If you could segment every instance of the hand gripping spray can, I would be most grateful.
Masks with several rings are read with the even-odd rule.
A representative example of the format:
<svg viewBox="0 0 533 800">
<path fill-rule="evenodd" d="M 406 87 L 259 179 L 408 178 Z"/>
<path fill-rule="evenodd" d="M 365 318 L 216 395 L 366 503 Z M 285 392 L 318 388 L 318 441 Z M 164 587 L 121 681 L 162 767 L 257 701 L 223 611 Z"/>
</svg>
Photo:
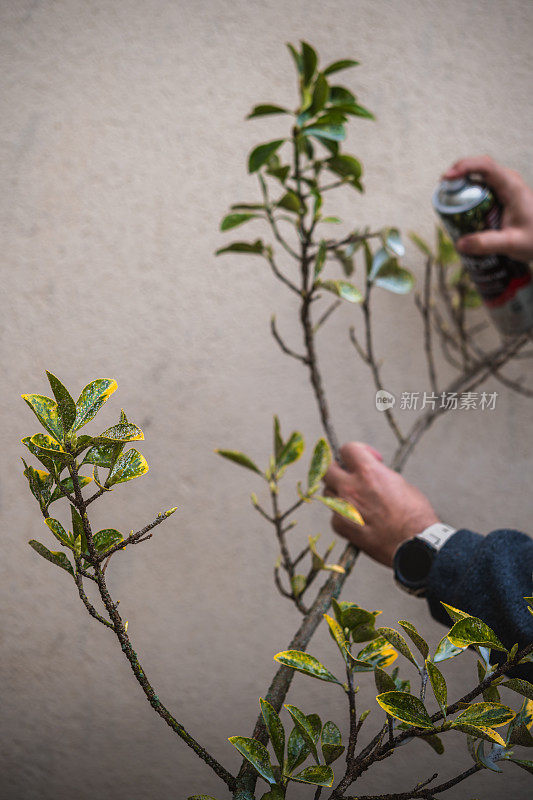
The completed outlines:
<svg viewBox="0 0 533 800">
<path fill-rule="evenodd" d="M 497 327 L 505 336 L 513 336 L 533 327 L 533 287 L 532 276 L 528 264 L 514 260 L 504 255 L 470 256 L 461 254 L 461 260 Z M 461 178 L 452 180 L 442 180 L 433 195 L 433 205 L 454 243 L 463 235 L 488 229 L 500 229 L 502 209 L 493 192 L 488 186 L 468 178 Z"/>
</svg>

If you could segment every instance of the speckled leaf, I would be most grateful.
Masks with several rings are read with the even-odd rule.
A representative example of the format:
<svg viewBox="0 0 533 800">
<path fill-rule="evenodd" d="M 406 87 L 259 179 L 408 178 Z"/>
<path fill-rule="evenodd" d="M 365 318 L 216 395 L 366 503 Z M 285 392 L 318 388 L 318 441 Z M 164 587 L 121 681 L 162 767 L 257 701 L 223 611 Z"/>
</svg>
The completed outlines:
<svg viewBox="0 0 533 800">
<path fill-rule="evenodd" d="M 314 727 L 310 722 L 307 717 L 300 709 L 293 705 L 285 704 L 285 707 L 289 712 L 294 721 L 295 725 L 306 742 L 316 762 L 319 762 L 315 736 L 315 731 Z"/>
<path fill-rule="evenodd" d="M 304 651 L 291 650 L 280 652 L 274 656 L 275 661 L 312 677 L 325 681 L 340 684 L 340 681 L 320 662 L 315 658 Z"/>
<path fill-rule="evenodd" d="M 225 253 L 232 252 L 248 254 L 256 254 L 261 255 L 264 251 L 264 245 L 261 239 L 257 239 L 255 242 L 251 243 L 239 241 L 222 248 L 219 248 L 214 255 L 219 255 Z"/>
<path fill-rule="evenodd" d="M 321 733 L 321 739 L 322 753 L 326 764 L 331 764 L 338 758 L 341 756 L 345 749 L 345 748 L 342 744 L 342 739 L 340 731 L 334 722 L 329 721 L 324 724 Z"/>
<path fill-rule="evenodd" d="M 322 288 L 351 303 L 361 303 L 363 298 L 361 292 L 349 282 L 341 280 L 330 280 L 326 281 L 319 281 L 317 285 Z"/>
<path fill-rule="evenodd" d="M 445 749 L 442 741 L 438 735 L 434 734 L 430 734 L 430 735 L 418 737 L 423 741 L 427 743 L 437 754 L 442 755 Z"/>
<path fill-rule="evenodd" d="M 234 736 L 229 738 L 230 743 L 249 761 L 260 775 L 270 784 L 275 784 L 276 780 L 271 766 L 267 749 L 261 743 L 254 739 L 245 737 Z"/>
<path fill-rule="evenodd" d="M 326 787 L 331 787 L 334 780 L 334 773 L 330 766 L 326 765 L 308 766 L 301 772 L 296 775 L 292 776 L 291 780 L 303 783 Z"/>
<path fill-rule="evenodd" d="M 311 752 L 310 747 L 307 742 L 302 736 L 295 725 L 289 736 L 287 747 L 287 757 L 286 772 L 289 774 L 295 769 L 302 764 Z"/>
<path fill-rule="evenodd" d="M 117 382 L 113 379 L 105 378 L 101 378 L 93 381 L 85 386 L 76 402 L 76 416 L 73 427 L 74 430 L 78 430 L 93 418 L 101 407 L 108 399 L 117 388 Z"/>
<path fill-rule="evenodd" d="M 283 768 L 285 748 L 285 732 L 279 716 L 270 703 L 262 698 L 260 698 L 260 702 L 261 712 L 277 759 L 281 767 Z"/>
<path fill-rule="evenodd" d="M 422 655 L 424 659 L 427 659 L 429 652 L 429 647 L 427 643 L 410 622 L 404 620 L 400 620 L 399 623 Z"/>
<path fill-rule="evenodd" d="M 103 529 L 93 534 L 93 542 L 95 548 L 99 554 L 103 554 L 112 546 L 124 540 L 124 538 L 120 532 L 114 529 Z"/>
<path fill-rule="evenodd" d="M 442 711 L 446 716 L 447 696 L 447 688 L 445 679 L 440 671 L 430 660 L 426 660 L 425 664 L 435 697 Z"/>
<path fill-rule="evenodd" d="M 45 396 L 34 394 L 23 394 L 22 398 L 32 410 L 45 429 L 58 441 L 62 441 L 64 434 L 63 426 L 59 415 L 57 402 Z"/>
<path fill-rule="evenodd" d="M 378 695 L 376 699 L 378 703 L 387 713 L 395 718 L 414 726 L 419 727 L 432 729 L 434 726 L 426 709 L 420 699 L 407 693 L 396 691 L 392 691 Z"/>
<path fill-rule="evenodd" d="M 487 741 L 496 743 L 505 746 L 505 742 L 498 732 L 489 727 L 480 726 L 458 723 L 452 723 L 452 728 L 475 738 L 480 738 Z"/>
<path fill-rule="evenodd" d="M 52 532 L 55 537 L 64 545 L 71 549 L 72 549 L 73 545 L 73 541 L 71 536 L 69 536 L 59 521 L 53 518 L 49 517 L 45 519 L 47 525 Z"/>
<path fill-rule="evenodd" d="M 441 601 L 441 604 L 444 608 L 454 623 L 466 618 L 470 617 L 471 615 L 456 608 L 448 604 Z"/>
<path fill-rule="evenodd" d="M 73 533 L 75 538 L 80 538 L 82 552 L 86 553 L 88 549 L 87 544 L 83 522 L 81 517 L 79 513 L 74 506 L 70 505 L 71 513 L 72 527 Z"/>
<path fill-rule="evenodd" d="M 250 154 L 248 162 L 248 169 L 249 173 L 255 172 L 268 161 L 271 155 L 273 155 L 285 141 L 285 139 L 281 139 L 262 144 L 256 147 Z"/>
<path fill-rule="evenodd" d="M 109 486 L 138 477 L 146 473 L 149 468 L 144 456 L 132 447 L 118 458 L 106 481 L 107 486 Z"/>
<path fill-rule="evenodd" d="M 460 712 L 453 722 L 453 726 L 460 724 L 473 725 L 479 727 L 487 727 L 494 728 L 508 723 L 516 716 L 516 712 L 504 705 L 493 703 L 482 702 L 472 704 L 466 709 Z"/>
<path fill-rule="evenodd" d="M 461 654 L 469 645 L 457 646 L 450 641 L 446 635 L 438 644 L 435 654 L 431 660 L 436 663 L 451 659 Z"/>
<path fill-rule="evenodd" d="M 533 701 L 533 684 L 526 680 L 514 678 L 503 682 L 501 685 L 508 688 Z"/>
<path fill-rule="evenodd" d="M 346 501 L 340 498 L 336 498 L 319 496 L 315 496 L 315 499 L 321 502 L 336 513 L 352 522 L 360 525 L 364 525 L 364 521 L 356 508 Z"/>
<path fill-rule="evenodd" d="M 56 401 L 59 415 L 63 425 L 64 431 L 68 432 L 74 423 L 76 415 L 76 406 L 74 401 L 67 389 L 58 378 L 47 370 L 46 374 Z"/>
<path fill-rule="evenodd" d="M 132 423 L 125 422 L 123 423 L 119 423 L 103 431 L 97 438 L 109 440 L 117 442 L 127 442 L 140 440 L 144 440 L 144 435 L 142 430 L 136 425 Z"/>
<path fill-rule="evenodd" d="M 66 463 L 68 456 L 58 442 L 47 434 L 37 433 L 31 437 L 31 443 L 43 453 L 48 458 L 49 458 L 60 466 Z"/>
<path fill-rule="evenodd" d="M 83 434 L 76 438 L 76 442 L 74 452 L 73 454 L 76 456 L 80 455 L 84 450 L 91 446 L 94 441 L 94 437 Z"/>
<path fill-rule="evenodd" d="M 479 645 L 500 650 L 507 651 L 503 644 L 498 639 L 493 631 L 481 620 L 475 617 L 469 616 L 456 622 L 448 634 L 450 641 L 458 647 L 466 645 Z"/>
<path fill-rule="evenodd" d="M 529 760 L 525 760 L 513 758 L 509 758 L 508 760 L 514 763 L 522 768 L 531 774 L 533 774 L 533 761 Z"/>
<path fill-rule="evenodd" d="M 62 480 L 60 484 L 63 490 L 69 493 L 74 493 L 74 487 L 72 478 L 67 478 Z M 92 481 L 91 477 L 82 475 L 78 475 L 78 480 L 81 489 Z M 56 486 L 52 495 L 50 502 L 53 502 L 64 497 L 64 496 L 58 487 Z"/>
<path fill-rule="evenodd" d="M 61 551 L 51 551 L 38 541 L 34 540 L 30 540 L 29 543 L 32 548 L 45 559 L 68 572 L 74 577 L 74 572 L 71 564 L 66 555 Z"/>
<path fill-rule="evenodd" d="M 343 629 L 336 620 L 327 614 L 323 615 L 327 623 L 332 637 L 336 643 L 343 658 L 346 663 L 349 664 L 349 657 L 347 653 L 347 648 L 348 644 Z"/>
<path fill-rule="evenodd" d="M 374 625 L 376 617 L 379 612 L 371 612 L 364 609 L 353 603 L 342 602 L 339 604 L 341 611 L 341 623 L 343 627 L 347 627 L 353 630 L 361 626 Z"/>
<path fill-rule="evenodd" d="M 380 668 L 376 667 L 374 671 L 374 677 L 377 690 L 379 694 L 380 694 L 392 691 L 396 691 L 396 685 L 394 679 L 390 675 Z"/>
<path fill-rule="evenodd" d="M 30 490 L 39 503 L 40 507 L 44 512 L 51 501 L 51 496 L 53 480 L 49 472 L 39 470 L 27 465 L 23 459 L 24 467 L 24 474 L 28 480 Z"/>
<path fill-rule="evenodd" d="M 419 669 L 419 666 L 404 637 L 400 633 L 393 629 L 388 627 L 381 627 L 377 629 L 378 634 L 384 637 L 390 644 Z"/>
<path fill-rule="evenodd" d="M 304 451 L 305 445 L 302 435 L 298 432 L 293 432 L 281 451 L 277 460 L 276 465 L 278 469 L 278 473 L 281 475 L 289 465 L 297 461 L 301 456 Z"/>
<path fill-rule="evenodd" d="M 42 449 L 37 446 L 31 441 L 32 437 L 30 436 L 26 436 L 20 440 L 28 449 L 46 468 L 48 472 L 54 472 L 54 459 Z"/>
<path fill-rule="evenodd" d="M 396 651 L 385 638 L 378 635 L 378 637 L 369 643 L 358 653 L 356 658 L 350 656 L 353 671 L 357 672 L 364 671 L 372 671 L 376 667 L 383 669 L 393 663 L 398 655 Z"/>
<path fill-rule="evenodd" d="M 311 490 L 318 485 L 330 466 L 332 459 L 331 451 L 326 439 L 322 438 L 316 443 L 308 473 L 308 489 Z"/>
<path fill-rule="evenodd" d="M 99 444 L 92 447 L 88 450 L 81 464 L 86 464 L 86 463 L 110 469 L 113 465 L 123 449 L 123 444 L 120 443 L 116 444 Z"/>
<path fill-rule="evenodd" d="M 260 475 L 263 474 L 252 460 L 244 454 L 238 451 L 230 451 L 228 450 L 216 449 L 215 452 L 227 459 L 233 462 L 249 469 Z"/>
<path fill-rule="evenodd" d="M 410 238 L 418 249 L 427 257 L 432 257 L 433 255 L 431 250 L 428 244 L 419 236 L 415 232 L 410 232 L 409 235 Z"/>
</svg>

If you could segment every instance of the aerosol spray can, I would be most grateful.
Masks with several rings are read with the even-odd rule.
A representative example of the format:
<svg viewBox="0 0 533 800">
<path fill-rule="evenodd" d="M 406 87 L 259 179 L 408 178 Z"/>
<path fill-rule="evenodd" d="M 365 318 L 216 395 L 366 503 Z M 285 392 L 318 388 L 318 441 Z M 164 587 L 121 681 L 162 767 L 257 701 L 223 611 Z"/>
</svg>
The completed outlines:
<svg viewBox="0 0 533 800">
<path fill-rule="evenodd" d="M 498 329 L 506 336 L 517 335 L 533 326 L 533 287 L 532 276 L 528 264 L 514 260 L 504 255 L 470 256 L 460 254 L 462 262 Z M 491 189 L 482 183 L 464 177 L 452 180 L 442 180 L 433 195 L 433 205 L 454 243 L 463 235 L 488 229 L 499 229 L 501 225 L 502 208 Z"/>
</svg>

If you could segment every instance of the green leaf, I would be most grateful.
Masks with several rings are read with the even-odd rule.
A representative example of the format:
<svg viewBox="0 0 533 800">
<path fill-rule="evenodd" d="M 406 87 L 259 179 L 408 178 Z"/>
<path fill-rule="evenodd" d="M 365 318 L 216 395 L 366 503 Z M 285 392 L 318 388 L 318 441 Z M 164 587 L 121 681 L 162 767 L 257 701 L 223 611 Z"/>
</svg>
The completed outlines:
<svg viewBox="0 0 533 800">
<path fill-rule="evenodd" d="M 348 103 L 336 103 L 335 108 L 343 113 L 362 118 L 368 119 L 375 120 L 375 115 L 370 111 L 366 108 L 354 102 L 350 102 Z"/>
<path fill-rule="evenodd" d="M 273 657 L 279 663 L 305 674 L 323 681 L 335 683 L 341 685 L 337 678 L 320 662 L 314 657 L 305 652 L 296 650 L 281 651 Z"/>
<path fill-rule="evenodd" d="M 409 232 L 409 236 L 412 241 L 415 245 L 422 253 L 428 257 L 432 258 L 433 254 L 428 244 L 419 236 L 413 232 Z"/>
<path fill-rule="evenodd" d="M 465 619 L 471 616 L 471 615 L 441 601 L 441 604 L 445 609 L 453 622 L 457 622 L 461 620 L 461 619 Z"/>
<path fill-rule="evenodd" d="M 319 125 L 318 123 L 301 129 L 304 136 L 314 136 L 315 138 L 329 140 L 337 142 L 342 141 L 346 138 L 346 131 L 343 125 L 339 124 L 327 124 Z"/>
<path fill-rule="evenodd" d="M 400 266 L 395 258 L 391 258 L 389 254 L 385 248 L 380 248 L 373 257 L 372 269 L 370 273 L 370 279 L 375 285 L 398 294 L 404 294 L 409 292 L 414 284 L 414 279 L 411 273 Z"/>
<path fill-rule="evenodd" d="M 284 791 L 277 785 L 272 787 L 272 789 L 263 795 L 262 794 L 261 800 L 285 800 Z M 253 799 L 250 795 L 250 800 L 254 800 Z M 245 798 L 242 799 L 245 800 Z"/>
<path fill-rule="evenodd" d="M 48 550 L 43 544 L 35 540 L 30 540 L 29 543 L 32 548 L 40 555 L 47 560 L 68 572 L 74 577 L 74 572 L 71 564 L 66 555 L 61 551 L 57 552 Z"/>
<path fill-rule="evenodd" d="M 424 659 L 427 659 L 429 652 L 429 647 L 427 643 L 412 624 L 405 620 L 400 620 L 399 623 L 420 652 Z"/>
<path fill-rule="evenodd" d="M 378 695 L 376 699 L 379 705 L 390 715 L 397 719 L 417 727 L 433 729 L 434 725 L 424 705 L 420 699 L 405 692 L 391 691 Z"/>
<path fill-rule="evenodd" d="M 54 458 L 37 446 L 31 441 L 32 436 L 27 436 L 21 439 L 21 441 L 28 449 L 46 468 L 49 473 L 53 473 L 55 464 Z"/>
<path fill-rule="evenodd" d="M 513 758 L 509 758 L 508 760 L 514 763 L 522 768 L 531 774 L 533 774 L 533 761 L 529 760 L 525 760 Z"/>
<path fill-rule="evenodd" d="M 59 415 L 65 432 L 69 431 L 74 423 L 76 415 L 76 406 L 74 401 L 67 389 L 58 378 L 46 369 L 46 374 L 56 401 Z"/>
<path fill-rule="evenodd" d="M 225 216 L 222 221 L 220 225 L 220 230 L 225 231 L 236 227 L 252 219 L 260 217 L 260 215 L 252 213 L 232 213 Z"/>
<path fill-rule="evenodd" d="M 350 105 L 356 103 L 356 99 L 352 92 L 341 86 L 331 86 L 330 91 L 329 102 L 335 106 L 342 105 Z"/>
<path fill-rule="evenodd" d="M 308 766 L 301 772 L 291 777 L 291 780 L 303 783 L 326 787 L 332 787 L 334 779 L 334 774 L 330 766 L 326 765 Z"/>
<path fill-rule="evenodd" d="M 438 735 L 434 734 L 430 734 L 430 735 L 419 737 L 423 741 L 427 743 L 437 754 L 442 755 L 445 749 L 442 741 Z"/>
<path fill-rule="evenodd" d="M 364 521 L 360 514 L 355 507 L 346 501 L 340 498 L 336 498 L 319 496 L 315 496 L 315 499 L 321 502 L 336 513 L 354 523 L 360 525 L 365 525 Z"/>
<path fill-rule="evenodd" d="M 439 643 L 432 661 L 436 663 L 451 659 L 461 654 L 469 645 L 457 646 L 450 641 L 446 635 Z"/>
<path fill-rule="evenodd" d="M 124 444 L 119 443 L 115 444 L 98 444 L 90 448 L 85 455 L 81 465 L 88 463 L 111 469 L 123 449 Z"/>
<path fill-rule="evenodd" d="M 47 434 L 37 433 L 31 437 L 30 441 L 34 445 L 41 451 L 44 451 L 44 455 L 54 463 L 63 464 L 68 460 L 68 456 L 59 443 Z"/>
<path fill-rule="evenodd" d="M 300 734 L 306 742 L 317 763 L 319 762 L 315 736 L 315 731 L 314 727 L 308 718 L 300 709 L 293 705 L 285 704 L 285 707 L 289 712 Z"/>
<path fill-rule="evenodd" d="M 259 742 L 252 738 L 234 736 L 229 738 L 230 743 L 249 761 L 259 774 L 270 784 L 275 784 L 276 780 L 271 766 L 267 749 Z"/>
<path fill-rule="evenodd" d="M 281 451 L 276 462 L 276 466 L 280 475 L 285 471 L 286 467 L 295 462 L 301 457 L 305 446 L 303 438 L 299 432 L 293 432 Z"/>
<path fill-rule="evenodd" d="M 74 486 L 72 478 L 67 478 L 62 480 L 60 484 L 62 488 L 65 492 L 70 493 L 74 492 Z M 78 480 L 80 488 L 82 488 L 91 482 L 92 478 L 88 476 L 78 475 Z M 64 496 L 57 485 L 50 499 L 50 503 L 62 498 Z"/>
<path fill-rule="evenodd" d="M 305 589 L 307 585 L 307 579 L 305 575 L 301 574 L 294 574 L 291 579 L 291 586 L 294 597 L 298 597 L 302 594 Z"/>
<path fill-rule="evenodd" d="M 328 75 L 352 67 L 359 65 L 359 62 L 351 59 L 343 59 L 334 62 L 324 69 L 324 75 Z"/>
<path fill-rule="evenodd" d="M 288 190 L 277 203 L 277 207 L 286 209 L 291 212 L 298 213 L 305 210 L 305 209 L 298 196 L 293 190 Z"/>
<path fill-rule="evenodd" d="M 136 478 L 146 473 L 150 469 L 143 455 L 135 449 L 131 448 L 119 457 L 109 474 L 106 483 L 109 486 Z"/>
<path fill-rule="evenodd" d="M 494 728 L 508 723 L 516 716 L 516 712 L 508 707 L 501 704 L 483 702 L 472 704 L 467 708 L 459 713 L 452 723 L 454 727 L 458 724 L 471 725 L 478 727 L 485 727 Z"/>
<path fill-rule="evenodd" d="M 70 505 L 71 513 L 72 526 L 73 534 L 75 539 L 80 538 L 82 552 L 87 553 L 88 549 L 85 532 L 82 519 L 79 513 L 74 506 Z"/>
<path fill-rule="evenodd" d="M 450 238 L 445 233 L 442 228 L 438 227 L 437 230 L 437 259 L 443 266 L 447 266 L 458 261 L 458 255 Z"/>
<path fill-rule="evenodd" d="M 349 282 L 342 280 L 328 280 L 326 281 L 318 281 L 317 286 L 328 291 L 345 300 L 352 303 L 361 303 L 363 298 L 361 292 Z"/>
<path fill-rule="evenodd" d="M 321 219 L 322 224 L 323 223 L 342 224 L 342 220 L 338 217 L 334 216 L 329 216 Z"/>
<path fill-rule="evenodd" d="M 318 64 L 318 57 L 316 51 L 307 42 L 303 41 L 301 42 L 302 48 L 301 54 L 302 74 L 304 85 L 309 85 L 313 78 Z"/>
<path fill-rule="evenodd" d="M 71 549 L 73 545 L 73 540 L 67 533 L 59 521 L 53 518 L 49 517 L 45 519 L 45 522 L 56 538 L 64 545 Z"/>
<path fill-rule="evenodd" d="M 362 167 L 360 162 L 354 157 L 350 155 L 343 154 L 329 159 L 326 163 L 327 168 L 339 176 L 352 178 L 358 182 L 362 174 Z"/>
<path fill-rule="evenodd" d="M 102 555 L 110 548 L 114 545 L 124 540 L 124 538 L 120 532 L 115 529 L 103 529 L 96 532 L 93 537 L 94 546 L 98 553 Z"/>
<path fill-rule="evenodd" d="M 507 688 L 511 689 L 521 695 L 533 701 L 533 684 L 526 680 L 514 678 L 503 682 L 501 685 Z"/>
<path fill-rule="evenodd" d="M 340 602 L 334 601 L 333 605 L 336 612 L 337 619 L 342 626 L 348 628 L 352 631 L 360 626 L 373 625 L 376 617 L 381 612 L 371 612 L 364 609 L 356 604 L 343 601 Z"/>
<path fill-rule="evenodd" d="M 238 451 L 233 451 L 216 449 L 215 452 L 227 459 L 251 470 L 262 476 L 264 475 L 250 458 Z"/>
<path fill-rule="evenodd" d="M 319 485 L 320 481 L 326 473 L 331 463 L 332 459 L 331 450 L 327 441 L 323 438 L 318 440 L 315 446 L 308 473 L 308 490 L 310 491 Z"/>
<path fill-rule="evenodd" d="M 287 43 L 286 45 L 293 58 L 297 70 L 301 75 L 302 71 L 302 56 L 299 54 L 291 43 Z"/>
<path fill-rule="evenodd" d="M 289 114 L 290 112 L 286 109 L 282 107 L 276 105 L 268 104 L 261 104 L 255 106 L 250 113 L 246 118 L 247 119 L 264 116 L 276 114 Z"/>
<path fill-rule="evenodd" d="M 469 616 L 456 622 L 448 634 L 448 638 L 452 643 L 459 647 L 466 645 L 479 645 L 507 652 L 506 648 L 499 640 L 491 629 L 481 619 Z"/>
<path fill-rule="evenodd" d="M 446 715 L 447 699 L 447 687 L 445 679 L 439 669 L 430 661 L 426 659 L 425 663 L 431 685 L 436 699 L 444 715 Z"/>
<path fill-rule="evenodd" d="M 394 679 L 390 675 L 380 668 L 376 667 L 374 671 L 374 678 L 377 690 L 379 694 L 380 694 L 392 691 L 396 691 L 396 685 Z"/>
<path fill-rule="evenodd" d="M 33 394 L 23 394 L 22 398 L 34 413 L 44 427 L 58 442 L 62 440 L 64 435 L 64 430 L 58 410 L 58 404 L 53 400 L 45 396 Z"/>
<path fill-rule="evenodd" d="M 329 88 L 327 80 L 323 73 L 319 73 L 316 80 L 313 92 L 311 105 L 307 111 L 312 116 L 313 116 L 320 112 L 327 100 L 329 95 Z"/>
<path fill-rule="evenodd" d="M 233 252 L 251 254 L 256 254 L 261 255 L 264 251 L 264 245 L 261 239 L 257 239 L 254 243 L 240 242 L 235 242 L 226 247 L 221 248 L 216 251 L 215 255 L 218 255 L 229 252 Z"/>
<path fill-rule="evenodd" d="M 395 255 L 402 258 L 405 254 L 405 248 L 403 244 L 399 230 L 395 228 L 389 228 L 384 231 L 384 246 Z"/>
<path fill-rule="evenodd" d="M 117 383 L 114 379 L 102 378 L 93 381 L 85 386 L 76 402 L 76 416 L 72 430 L 78 430 L 93 418 L 101 407 L 118 387 Z"/>
<path fill-rule="evenodd" d="M 381 627 L 377 629 L 377 633 L 382 636 L 398 651 L 419 669 L 420 668 L 409 647 L 406 640 L 400 633 L 393 629 L 388 627 Z"/>
<path fill-rule="evenodd" d="M 97 438 L 98 440 L 102 439 L 111 440 L 117 442 L 127 442 L 140 440 L 144 440 L 144 435 L 142 430 L 135 424 L 125 422 L 127 423 L 119 423 L 103 431 Z"/>
<path fill-rule="evenodd" d="M 281 435 L 281 431 L 279 419 L 276 414 L 274 415 L 273 422 L 273 435 L 274 455 L 276 462 L 277 462 L 281 453 L 283 449 L 283 440 Z"/>
<path fill-rule="evenodd" d="M 285 139 L 281 139 L 262 144 L 256 147 L 250 154 L 248 164 L 248 169 L 249 173 L 255 172 L 266 163 L 272 154 L 274 154 L 285 141 Z"/>
<path fill-rule="evenodd" d="M 260 698 L 260 703 L 261 711 L 269 736 L 273 748 L 280 766 L 283 767 L 285 750 L 285 732 L 279 716 L 270 703 L 262 698 Z"/>
<path fill-rule="evenodd" d="M 498 732 L 489 727 L 458 723 L 459 724 L 452 723 L 451 726 L 454 730 L 458 730 L 466 734 L 475 738 L 480 738 L 486 741 L 494 742 L 505 747 L 505 742 Z"/>
</svg>

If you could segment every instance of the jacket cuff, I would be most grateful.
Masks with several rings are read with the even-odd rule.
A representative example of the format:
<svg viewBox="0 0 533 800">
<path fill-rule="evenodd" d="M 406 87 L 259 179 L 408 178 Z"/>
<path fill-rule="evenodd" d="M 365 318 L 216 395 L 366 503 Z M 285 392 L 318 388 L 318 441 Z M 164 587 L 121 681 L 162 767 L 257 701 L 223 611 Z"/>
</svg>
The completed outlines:
<svg viewBox="0 0 533 800">
<path fill-rule="evenodd" d="M 454 605 L 453 599 L 457 594 L 457 588 L 470 564 L 475 557 L 476 549 L 483 543 L 484 537 L 467 529 L 459 529 L 443 546 L 434 560 L 428 577 L 427 590 L 427 599 L 432 616 L 445 625 L 450 625 L 450 618 L 442 606 L 441 601 Z"/>
</svg>

